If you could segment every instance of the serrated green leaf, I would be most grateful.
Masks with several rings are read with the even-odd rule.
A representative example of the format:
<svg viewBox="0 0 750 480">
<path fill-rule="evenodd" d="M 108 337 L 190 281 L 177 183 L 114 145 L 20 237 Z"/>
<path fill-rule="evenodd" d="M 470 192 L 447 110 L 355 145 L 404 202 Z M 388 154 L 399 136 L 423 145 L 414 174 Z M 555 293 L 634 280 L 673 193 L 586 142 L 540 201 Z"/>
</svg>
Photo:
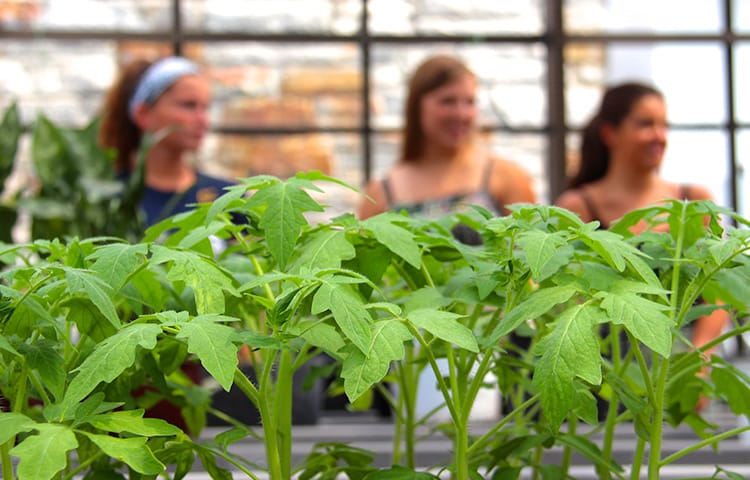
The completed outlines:
<svg viewBox="0 0 750 480">
<path fill-rule="evenodd" d="M 112 458 L 124 462 L 134 470 L 145 475 L 155 475 L 159 474 L 165 470 L 165 465 L 158 460 L 151 451 L 146 444 L 148 439 L 144 437 L 123 438 L 119 438 L 111 436 L 94 434 L 86 432 L 82 432 L 107 455 Z"/>
<path fill-rule="evenodd" d="M 407 313 L 407 318 L 412 324 L 449 343 L 470 351 L 475 352 L 479 350 L 476 338 L 471 330 L 457 320 L 463 316 L 454 313 L 435 309 L 423 308 Z"/>
<path fill-rule="evenodd" d="M 378 242 L 384 245 L 392 252 L 403 259 L 413 267 L 419 269 L 421 265 L 421 254 L 419 246 L 416 242 L 412 233 L 392 221 L 395 219 L 404 218 L 388 213 L 371 217 L 363 222 L 363 226 L 372 232 Z"/>
<path fill-rule="evenodd" d="M 147 253 L 147 246 L 143 244 L 138 244 L 134 245 L 122 243 L 112 243 L 98 247 L 92 254 L 87 257 L 88 260 L 93 260 L 93 264 L 89 268 L 104 280 L 111 286 L 114 291 L 119 291 L 123 286 L 128 278 L 135 270 Z"/>
<path fill-rule="evenodd" d="M 278 263 L 280 268 L 284 269 L 294 249 L 303 227 L 309 224 L 303 214 L 310 211 L 323 211 L 322 207 L 310 197 L 308 193 L 292 182 L 279 182 L 261 189 L 249 198 L 248 204 L 251 208 L 264 207 L 265 209 L 261 215 L 259 225 L 264 231 L 269 250 Z"/>
<path fill-rule="evenodd" d="M 14 436 L 22 432 L 28 432 L 36 428 L 36 422 L 30 418 L 20 413 L 14 412 L 8 412 L 0 411 L 0 445 L 5 443 Z"/>
<path fill-rule="evenodd" d="M 210 259 L 191 251 L 184 251 L 156 245 L 151 247 L 153 252 L 152 263 L 156 265 L 166 263 L 172 264 L 167 274 L 167 279 L 173 282 L 178 281 L 185 282 L 194 292 L 197 310 L 199 314 L 222 314 L 225 310 L 225 292 L 235 294 L 232 277 L 222 270 Z"/>
<path fill-rule="evenodd" d="M 381 380 L 388 372 L 390 362 L 401 359 L 405 356 L 404 342 L 412 338 L 408 329 L 398 319 L 377 322 L 372 325 L 371 341 L 364 353 L 353 348 L 344 361 L 341 375 L 344 380 L 344 388 L 348 398 L 353 402 L 370 389 L 373 385 Z"/>
<path fill-rule="evenodd" d="M 241 331 L 235 331 L 232 338 L 233 341 L 246 345 L 252 348 L 269 349 L 274 349 L 279 350 L 285 348 L 284 342 L 274 336 L 265 335 L 249 330 L 245 330 Z"/>
<path fill-rule="evenodd" d="M 79 294 L 84 294 L 99 310 L 108 321 L 116 328 L 120 327 L 121 323 L 113 302 L 110 296 L 111 287 L 91 272 L 79 269 L 67 268 L 65 270 L 68 289 L 72 295 Z"/>
<path fill-rule="evenodd" d="M 117 411 L 93 416 L 86 419 L 86 422 L 99 429 L 105 431 L 117 433 L 127 432 L 135 435 L 146 436 L 167 436 L 176 435 L 182 432 L 179 428 L 174 426 L 163 420 L 155 418 L 143 418 L 144 410 L 137 410 Z"/>
<path fill-rule="evenodd" d="M 508 312 L 500 321 L 493 331 L 489 338 L 490 342 L 495 343 L 502 337 L 508 334 L 520 325 L 528 320 L 539 318 L 557 305 L 569 301 L 577 291 L 576 286 L 566 285 L 539 289 L 534 292 L 524 301 Z"/>
<path fill-rule="evenodd" d="M 555 323 L 553 331 L 539 341 L 536 351 L 542 353 L 534 371 L 533 383 L 539 389 L 543 408 L 554 428 L 558 428 L 571 410 L 574 393 L 574 379 L 578 377 L 594 385 L 601 383 L 601 361 L 599 343 L 593 327 L 600 322 L 602 314 L 598 308 L 584 304 L 572 306 L 563 312 Z"/>
<path fill-rule="evenodd" d="M 344 339 L 339 331 L 333 326 L 327 323 L 316 321 L 300 322 L 288 331 L 290 334 L 304 338 L 310 345 L 320 348 L 334 358 L 338 358 L 338 353 L 345 345 Z"/>
<path fill-rule="evenodd" d="M 600 292 L 595 296 L 602 299 L 601 306 L 607 313 L 613 323 L 623 325 L 635 337 L 653 351 L 664 357 L 669 357 L 672 347 L 671 333 L 672 321 L 664 312 L 668 310 L 667 306 L 652 301 L 631 293 Z"/>
<path fill-rule="evenodd" d="M 562 254 L 562 248 L 568 245 L 567 238 L 569 234 L 563 231 L 554 232 L 550 233 L 538 230 L 531 230 L 522 232 L 518 235 L 517 242 L 525 254 L 526 260 L 532 272 L 533 279 L 538 282 L 545 278 L 564 265 L 568 262 L 572 255 L 572 250 L 568 249 L 567 254 Z"/>
<path fill-rule="evenodd" d="M 426 287 L 415 291 L 408 298 L 404 307 L 404 311 L 407 312 L 427 308 L 436 308 L 447 307 L 453 301 L 450 299 L 445 297 L 437 288 L 431 287 Z"/>
<path fill-rule="evenodd" d="M 349 285 L 325 282 L 321 285 L 313 297 L 312 312 L 317 315 L 329 309 L 333 315 L 334 320 L 341 330 L 345 337 L 349 339 L 361 352 L 366 353 L 372 340 L 370 334 L 370 317 L 362 301 Z"/>
<path fill-rule="evenodd" d="M 76 370 L 78 374 L 70 383 L 63 401 L 63 411 L 67 410 L 91 393 L 100 382 L 109 383 L 119 376 L 125 369 L 131 367 L 135 361 L 137 349 L 142 348 L 149 350 L 155 347 L 158 335 L 162 332 L 160 325 L 134 323 L 126 326 L 116 334 L 97 345 L 95 349 Z"/>
<path fill-rule="evenodd" d="M 711 378 L 718 392 L 727 402 L 733 412 L 738 415 L 743 415 L 750 418 L 750 385 L 742 380 L 742 374 L 738 375 L 736 366 L 724 364 L 720 367 L 716 366 L 711 370 Z"/>
<path fill-rule="evenodd" d="M 356 254 L 354 247 L 346 238 L 346 232 L 342 230 L 321 230 L 313 234 L 310 239 L 300 248 L 301 253 L 299 259 L 295 261 L 292 270 L 298 270 L 301 266 L 310 269 L 327 269 L 340 268 L 343 261 L 354 258 Z"/>
<path fill-rule="evenodd" d="M 23 441 L 11 449 L 10 453 L 19 458 L 17 473 L 19 480 L 49 480 L 66 467 L 68 452 L 78 447 L 78 443 L 72 430 L 64 426 L 56 424 L 38 424 L 37 428 L 40 434 L 27 436 Z"/>
<path fill-rule="evenodd" d="M 207 240 L 210 236 L 215 234 L 225 228 L 226 223 L 219 221 L 213 221 L 206 225 L 199 225 L 190 229 L 189 233 L 182 238 L 178 243 L 178 247 L 188 249 L 193 247 L 203 241 Z"/>
<path fill-rule="evenodd" d="M 235 370 L 238 364 L 238 348 L 232 341 L 236 332 L 234 328 L 218 323 L 222 321 L 231 321 L 235 319 L 218 315 L 202 315 L 195 318 L 190 322 L 182 324 L 177 337 L 187 339 L 189 352 L 195 354 L 200 360 L 205 369 L 214 377 L 224 390 L 229 391 L 233 382 Z"/>
<path fill-rule="evenodd" d="M 54 349 L 54 345 L 46 341 L 38 341 L 31 344 L 26 344 L 20 347 L 28 365 L 30 367 L 38 372 L 43 384 L 50 392 L 55 400 L 60 400 L 63 394 L 65 380 L 67 372 L 64 360 L 60 354 Z"/>
<path fill-rule="evenodd" d="M 117 328 L 109 322 L 105 320 L 101 312 L 88 298 L 74 297 L 61 304 L 66 307 L 67 311 L 66 319 L 76 325 L 76 326 L 81 333 L 91 337 L 94 341 L 101 341 L 117 332 Z"/>
</svg>

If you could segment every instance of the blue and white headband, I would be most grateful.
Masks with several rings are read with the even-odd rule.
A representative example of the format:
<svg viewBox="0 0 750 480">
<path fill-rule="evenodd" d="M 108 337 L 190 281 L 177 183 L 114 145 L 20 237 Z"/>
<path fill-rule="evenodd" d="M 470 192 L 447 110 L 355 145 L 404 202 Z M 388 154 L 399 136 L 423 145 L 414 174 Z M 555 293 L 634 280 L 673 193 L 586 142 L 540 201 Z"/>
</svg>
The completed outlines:
<svg viewBox="0 0 750 480">
<path fill-rule="evenodd" d="M 181 77 L 198 73 L 199 67 L 191 61 L 181 57 L 169 57 L 160 60 L 148 67 L 142 76 L 134 92 L 129 101 L 128 110 L 131 119 L 134 118 L 134 114 L 137 107 L 144 104 L 152 104 L 171 86 Z"/>
</svg>

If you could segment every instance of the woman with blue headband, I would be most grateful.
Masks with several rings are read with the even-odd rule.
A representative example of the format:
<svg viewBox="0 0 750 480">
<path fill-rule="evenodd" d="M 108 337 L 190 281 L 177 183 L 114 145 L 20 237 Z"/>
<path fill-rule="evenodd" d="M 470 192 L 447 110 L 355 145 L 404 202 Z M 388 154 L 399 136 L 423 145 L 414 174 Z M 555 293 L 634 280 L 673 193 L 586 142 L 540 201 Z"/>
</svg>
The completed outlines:
<svg viewBox="0 0 750 480">
<path fill-rule="evenodd" d="M 126 178 L 134 168 L 143 134 L 169 131 L 167 135 L 148 150 L 145 167 L 145 188 L 141 202 L 147 226 L 188 209 L 191 204 L 212 201 L 223 193 L 222 189 L 232 183 L 197 172 L 190 158 L 200 147 L 209 129 L 208 111 L 211 98 L 209 83 L 196 64 L 182 57 L 168 57 L 152 63 L 144 60 L 137 60 L 126 66 L 108 94 L 105 102 L 100 133 L 101 145 L 117 150 L 116 169 L 120 178 Z"/>
</svg>

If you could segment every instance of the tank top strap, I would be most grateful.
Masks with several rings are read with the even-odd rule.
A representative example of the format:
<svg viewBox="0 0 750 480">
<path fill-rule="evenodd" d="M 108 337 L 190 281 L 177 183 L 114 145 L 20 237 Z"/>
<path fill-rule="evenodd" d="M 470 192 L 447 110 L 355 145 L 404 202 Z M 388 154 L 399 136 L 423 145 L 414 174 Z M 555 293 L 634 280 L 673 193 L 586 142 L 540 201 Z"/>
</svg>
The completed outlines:
<svg viewBox="0 0 750 480">
<path fill-rule="evenodd" d="M 491 156 L 487 155 L 482 175 L 481 188 L 483 190 L 486 192 L 490 192 L 490 183 L 495 162 Z"/>
<path fill-rule="evenodd" d="M 394 203 L 393 200 L 392 190 L 389 179 L 388 177 L 382 179 L 381 183 L 386 202 L 387 206 L 391 206 Z"/>
<path fill-rule="evenodd" d="M 679 190 L 678 194 L 679 196 L 679 200 L 691 200 L 690 190 L 690 186 L 686 184 L 680 184 L 679 186 Z"/>
<path fill-rule="evenodd" d="M 608 223 L 603 221 L 601 218 L 593 200 L 590 194 L 586 188 L 582 187 L 580 190 L 581 197 L 583 200 L 590 215 L 592 221 L 598 221 L 600 224 L 600 228 L 606 229 L 610 228 L 609 227 Z"/>
</svg>

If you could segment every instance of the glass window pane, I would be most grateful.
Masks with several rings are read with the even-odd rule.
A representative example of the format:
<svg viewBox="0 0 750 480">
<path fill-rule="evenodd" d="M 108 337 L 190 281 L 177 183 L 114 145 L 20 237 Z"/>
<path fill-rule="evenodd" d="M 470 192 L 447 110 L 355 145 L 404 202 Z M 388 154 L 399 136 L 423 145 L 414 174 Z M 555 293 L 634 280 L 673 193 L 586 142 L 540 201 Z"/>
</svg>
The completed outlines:
<svg viewBox="0 0 750 480">
<path fill-rule="evenodd" d="M 359 51 L 354 45 L 226 42 L 206 44 L 189 44 L 196 60 L 207 66 L 213 81 L 213 93 L 212 120 L 215 125 L 234 128 L 335 127 L 355 128 L 361 124 L 361 97 L 362 81 L 359 66 Z"/>
<path fill-rule="evenodd" d="M 432 0 L 428 2 L 416 0 L 379 0 L 369 3 L 370 32 L 376 34 L 408 35 L 433 34 L 500 35 L 515 33 L 525 35 L 533 35 L 542 33 L 544 26 L 544 14 L 545 2 L 538 0 L 508 0 L 498 1 L 476 0 L 464 0 L 460 2 L 453 0 Z"/>
<path fill-rule="evenodd" d="M 606 2 L 599 0 L 565 0 L 563 5 L 565 28 L 572 33 L 598 32 L 619 33 L 717 33 L 721 30 L 722 0 L 661 0 L 657 1 L 645 0 L 610 0 Z"/>
<path fill-rule="evenodd" d="M 95 30 L 148 31 L 163 30 L 172 26 L 171 7 L 171 0 L 35 0 L 25 1 L 3 2 L 3 10 L 0 19 L 0 27 L 12 30 Z"/>
<path fill-rule="evenodd" d="M 362 4 L 361 0 L 241 0 L 183 0 L 183 23 L 187 29 L 223 33 L 314 33 L 353 34 L 359 31 Z"/>
<path fill-rule="evenodd" d="M 733 14 L 733 28 L 738 32 L 746 34 L 750 31 L 750 0 L 732 0 Z"/>
<path fill-rule="evenodd" d="M 698 131 L 672 130 L 669 135 L 669 141 L 661 171 L 665 178 L 673 182 L 697 184 L 707 187 L 711 192 L 716 203 L 725 206 L 731 206 L 731 182 L 728 155 L 728 141 L 726 132 L 715 130 Z"/>
<path fill-rule="evenodd" d="M 738 43 L 734 50 L 734 57 L 735 63 L 734 67 L 735 103 L 735 112 L 737 120 L 744 123 L 750 122 L 750 89 L 747 88 L 750 83 L 750 42 Z"/>
<path fill-rule="evenodd" d="M 480 109 L 480 122 L 482 126 L 541 127 L 547 124 L 546 97 L 546 75 L 544 49 L 537 45 L 477 45 L 465 46 L 440 44 L 436 45 L 376 45 L 372 50 L 372 103 L 374 107 L 372 122 L 377 128 L 400 128 L 408 81 L 414 70 L 426 57 L 438 53 L 445 53 L 459 55 L 476 74 L 480 82 L 478 101 Z"/>
<path fill-rule="evenodd" d="M 102 94 L 115 78 L 117 71 L 117 46 L 115 42 L 97 41 L 74 41 L 60 42 L 44 40 L 22 41 L 3 40 L 0 44 L 0 93 L 0 106 L 17 101 L 23 123 L 31 123 L 39 113 L 43 113 L 56 123 L 75 126 L 82 126 L 91 120 L 103 101 Z"/>
<path fill-rule="evenodd" d="M 565 51 L 566 113 L 569 125 L 582 126 L 598 106 L 605 85 L 629 81 L 643 81 L 654 85 L 662 91 L 666 98 L 670 123 L 692 125 L 720 124 L 727 118 L 725 84 L 726 64 L 721 45 L 717 43 L 686 43 L 662 42 L 650 44 L 633 44 L 613 43 L 605 46 L 581 43 L 568 46 Z"/>
<path fill-rule="evenodd" d="M 737 131 L 736 138 L 737 159 L 738 171 L 737 185 L 738 201 L 738 213 L 746 218 L 750 218 L 750 129 L 741 129 Z"/>
</svg>

